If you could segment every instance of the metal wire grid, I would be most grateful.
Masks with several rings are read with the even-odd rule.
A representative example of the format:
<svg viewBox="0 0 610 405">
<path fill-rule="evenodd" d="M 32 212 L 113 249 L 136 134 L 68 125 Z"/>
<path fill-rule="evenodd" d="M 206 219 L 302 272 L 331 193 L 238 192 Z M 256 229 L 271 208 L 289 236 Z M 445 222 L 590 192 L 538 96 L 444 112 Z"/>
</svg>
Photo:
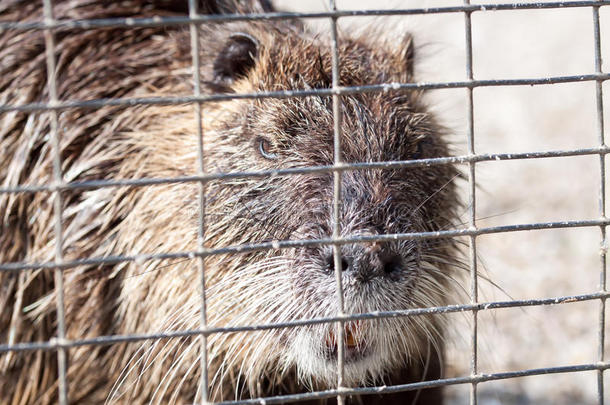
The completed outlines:
<svg viewBox="0 0 610 405">
<path fill-rule="evenodd" d="M 199 38 L 199 25 L 192 23 L 189 25 L 190 31 L 193 75 L 194 87 L 194 96 L 198 98 L 201 94 Z M 201 377 L 199 387 L 203 404 L 207 403 L 208 398 L 207 335 L 201 333 L 199 336 L 201 340 L 200 349 L 200 359 Z M 197 239 L 198 239 L 197 250 L 203 250 L 205 242 L 205 210 L 206 198 L 205 194 L 206 184 L 203 180 L 198 183 L 198 196 L 199 210 Z M 205 174 L 204 150 L 202 118 L 202 109 L 200 103 L 195 103 L 195 118 L 197 125 L 197 155 L 199 175 Z M 200 326 L 202 330 L 206 330 L 207 324 L 205 282 L 205 263 L 203 255 L 198 257 L 198 269 L 200 274 L 201 314 Z M 195 0 L 189 0 L 188 4 L 189 10 L 189 16 L 192 18 L 197 16 L 197 4 Z"/>
<path fill-rule="evenodd" d="M 470 294 L 471 303 L 476 303 L 478 299 L 477 263 L 476 248 L 476 234 L 469 236 L 469 262 L 471 283 Z M 476 225 L 475 221 L 476 215 L 476 191 L 475 162 L 469 162 L 468 167 L 469 201 L 469 229 L 476 229 Z M 467 147 L 469 155 L 475 155 L 474 144 L 474 111 L 473 88 L 467 88 Z M 467 80 L 473 80 L 472 53 L 472 36 L 471 13 L 465 11 L 464 15 L 465 19 L 466 65 L 466 70 Z M 471 358 L 470 365 L 471 375 L 477 375 L 477 333 L 478 323 L 477 310 L 472 310 L 471 339 Z M 474 381 L 470 387 L 470 402 L 474 405 L 477 401 L 477 385 Z M 468 5 L 471 0 L 464 0 L 464 4 Z"/>
<path fill-rule="evenodd" d="M 49 98 L 49 102 L 52 106 L 58 101 L 56 85 L 55 47 L 52 28 L 48 28 L 44 31 Z M 54 276 L 56 295 L 57 317 L 57 340 L 61 343 L 65 338 L 65 321 L 63 270 L 55 267 Z M 53 160 L 53 175 L 55 183 L 62 183 L 63 177 L 61 170 L 61 153 L 58 129 L 58 111 L 54 110 L 49 112 L 51 116 L 51 128 L 50 126 Z M 63 253 L 62 249 L 63 243 L 62 204 L 62 195 L 60 190 L 55 190 L 54 195 L 54 205 L 55 237 L 56 241 L 55 250 L 55 260 L 58 264 L 63 262 Z M 57 348 L 59 387 L 59 402 L 63 405 L 68 404 L 67 377 L 67 348 Z M 43 0 L 44 22 L 53 22 L 53 17 L 51 0 Z"/>
<path fill-rule="evenodd" d="M 201 338 L 201 361 L 202 373 L 199 390 L 202 403 L 207 403 L 206 339 L 210 334 L 286 328 L 333 322 L 337 324 L 338 342 L 338 389 L 257 399 L 225 402 L 235 404 L 273 403 L 335 397 L 342 404 L 346 395 L 396 392 L 457 384 L 470 384 L 470 404 L 477 404 L 477 384 L 482 382 L 535 375 L 597 370 L 598 402 L 604 404 L 603 372 L 610 367 L 604 356 L 605 301 L 610 295 L 606 288 L 606 226 L 610 224 L 605 211 L 605 157 L 610 148 L 605 144 L 602 83 L 610 77 L 602 71 L 599 8 L 610 4 L 603 0 L 538 3 L 471 5 L 469 0 L 464 0 L 464 6 L 390 10 L 338 11 L 334 0 L 330 0 L 330 11 L 319 13 L 276 13 L 212 16 L 197 14 L 196 0 L 189 0 L 189 17 L 77 20 L 60 21 L 53 19 L 51 0 L 43 0 L 44 22 L 0 22 L 0 32 L 8 29 L 44 31 L 49 97 L 49 102 L 20 105 L 0 105 L 0 113 L 11 111 L 47 111 L 51 118 L 51 142 L 53 154 L 53 184 L 0 188 L 0 193 L 32 193 L 44 191 L 53 193 L 56 246 L 55 261 L 44 263 L 0 263 L 0 270 L 13 272 L 34 269 L 53 269 L 57 293 L 57 337 L 47 342 L 7 344 L 0 345 L 0 353 L 12 351 L 53 350 L 58 353 L 59 403 L 68 404 L 66 371 L 68 349 L 88 345 L 104 345 L 153 339 L 196 336 Z M 339 218 L 342 171 L 351 170 L 404 168 L 467 163 L 469 184 L 469 228 L 443 231 L 350 237 L 340 237 L 339 222 L 334 221 L 332 238 L 309 240 L 290 240 L 248 244 L 217 249 L 204 249 L 205 221 L 205 185 L 211 180 L 250 177 L 287 176 L 306 173 L 332 172 L 334 179 L 333 218 Z M 198 136 L 198 175 L 173 178 L 64 182 L 61 170 L 57 111 L 75 108 L 98 108 L 109 105 L 178 104 L 193 102 Z M 196 258 L 201 276 L 201 328 L 197 330 L 117 336 L 102 336 L 92 339 L 69 340 L 65 338 L 63 270 L 80 265 L 111 264 L 132 261 L 143 261 L 174 258 Z M 190 28 L 194 86 L 193 97 L 111 99 L 59 101 L 56 89 L 54 32 L 59 31 L 108 27 L 138 27 L 188 24 Z M 337 316 L 278 323 L 221 328 L 208 327 L 206 322 L 205 273 L 204 258 L 211 255 L 324 244 L 333 246 L 339 305 L 340 310 Z M 332 89 L 283 91 L 229 95 L 202 95 L 199 83 L 199 25 L 206 22 L 269 20 L 291 18 L 329 18 L 331 23 L 332 69 Z M 197 181 L 199 188 L 198 250 L 194 252 L 165 252 L 157 254 L 90 258 L 67 262 L 63 261 L 62 191 L 111 187 L 141 187 L 159 184 L 171 184 Z M 231 99 L 307 97 L 312 95 L 333 97 L 334 136 L 334 164 L 330 166 L 237 173 L 205 173 L 201 103 Z M 340 246 L 345 244 L 403 239 L 416 240 L 445 238 L 467 236 L 469 240 L 471 286 L 470 291 L 470 304 L 402 310 L 346 316 L 343 311 Z M 444 88 L 465 88 L 467 92 L 467 155 L 411 161 L 345 164 L 341 162 L 340 127 L 341 118 L 340 101 L 342 95 L 404 89 L 439 89 Z M 340 17 L 453 13 L 460 13 L 465 15 L 466 61 L 466 80 L 461 82 L 401 83 L 348 87 L 339 87 L 339 65 L 336 22 Z M 383 387 L 347 388 L 342 386 L 344 357 L 343 326 L 345 321 L 459 312 L 472 313 L 470 376 Z M 554 228 L 599 227 L 601 234 L 600 265 L 600 289 L 594 293 L 543 299 L 479 302 L 477 296 L 476 237 L 485 234 Z M 595 74 L 508 80 L 475 80 L 472 67 L 471 13 L 480 11 L 499 10 L 565 8 L 570 7 L 590 7 L 593 12 Z M 597 126 L 599 146 L 594 148 L 511 154 L 475 154 L 473 88 L 491 86 L 534 85 L 575 82 L 596 81 Z M 476 227 L 475 165 L 482 161 L 533 159 L 598 154 L 600 163 L 599 219 L 590 220 L 532 223 L 482 228 Z M 549 305 L 599 299 L 598 361 L 594 363 L 487 374 L 477 373 L 477 311 L 502 308 Z"/>
</svg>

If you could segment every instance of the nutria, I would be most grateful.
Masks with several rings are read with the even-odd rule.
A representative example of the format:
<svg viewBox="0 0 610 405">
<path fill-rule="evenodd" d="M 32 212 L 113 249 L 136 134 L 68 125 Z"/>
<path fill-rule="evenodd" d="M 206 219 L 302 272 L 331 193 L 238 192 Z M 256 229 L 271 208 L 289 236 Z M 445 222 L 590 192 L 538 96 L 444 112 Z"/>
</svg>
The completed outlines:
<svg viewBox="0 0 610 405">
<path fill-rule="evenodd" d="M 167 178 L 197 174 L 197 125 L 192 104 L 64 109 L 58 114 L 64 182 L 112 179 Z M 201 303 L 197 257 L 78 266 L 64 270 L 67 339 L 199 329 Z M 190 95 L 193 90 L 188 26 L 63 30 L 55 32 L 58 94 L 61 100 Z M 198 182 L 146 186 L 63 190 L 64 261 L 112 256 L 197 251 Z M 223 327 L 335 316 L 337 309 L 332 246 L 308 246 L 205 257 L 208 325 Z M 206 171 L 231 172 L 333 164 L 333 121 L 331 96 L 295 98 L 236 99 L 202 104 Z M 332 87 L 330 39 L 294 21 L 216 23 L 201 26 L 201 86 L 208 95 Z M 293 328 L 215 335 L 208 337 L 209 396 L 214 401 L 302 392 L 336 387 L 337 348 L 334 323 Z M 326 238 L 332 233 L 333 174 L 325 172 L 283 176 L 221 179 L 206 183 L 206 248 L 270 241 Z M 186 337 L 106 345 L 87 345 L 68 349 L 68 395 L 71 403 L 189 403 L 200 399 L 199 338 Z M 453 241 L 395 241 L 341 246 L 346 313 L 361 313 L 443 305 L 454 290 L 455 245 Z M 456 169 L 450 165 L 429 167 L 345 171 L 342 176 L 341 235 L 373 235 L 447 229 L 457 222 Z M 370 162 L 438 157 L 450 154 L 442 129 L 422 101 L 422 92 L 402 90 L 342 96 L 342 159 L 346 162 Z M 413 382 L 441 378 L 444 329 L 439 318 L 425 316 L 348 322 L 345 326 L 345 385 L 352 387 Z M 53 270 L 39 269 L 17 272 L 0 272 L 0 343 L 48 341 L 57 335 Z M 0 263 L 53 263 L 55 245 L 52 193 L 44 191 L 35 193 L 0 193 Z M 50 117 L 47 112 L 8 112 L 0 116 L 0 178 L 3 187 L 53 183 L 52 154 L 49 144 Z M 340 86 L 413 81 L 414 46 L 409 34 L 399 43 L 339 33 Z M 0 38 L 0 104 L 11 105 L 48 101 L 43 31 L 5 30 Z M 54 404 L 58 399 L 56 351 L 5 351 L 0 356 L 0 399 L 13 404 Z M 105 2 L 98 0 L 55 0 L 55 19 L 79 19 L 186 15 L 186 1 L 140 0 Z M 348 398 L 348 402 L 440 404 L 440 388 L 419 391 Z M 41 21 L 41 4 L 11 0 L 0 6 L 1 21 Z M 203 13 L 271 11 L 267 2 L 207 1 L 198 5 Z"/>
</svg>

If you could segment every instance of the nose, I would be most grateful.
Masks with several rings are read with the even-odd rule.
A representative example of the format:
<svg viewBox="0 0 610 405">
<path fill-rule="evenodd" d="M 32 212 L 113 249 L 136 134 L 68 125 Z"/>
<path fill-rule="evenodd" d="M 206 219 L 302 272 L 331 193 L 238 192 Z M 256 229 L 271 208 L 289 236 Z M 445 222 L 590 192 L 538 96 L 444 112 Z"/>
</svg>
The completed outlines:
<svg viewBox="0 0 610 405">
<path fill-rule="evenodd" d="M 392 252 L 387 248 L 377 243 L 365 246 L 359 245 L 353 245 L 343 246 L 341 250 L 341 270 L 356 278 L 357 280 L 365 282 L 377 277 L 387 277 L 391 279 L 396 279 L 402 271 L 404 266 L 402 256 Z M 329 254 L 326 258 L 327 269 L 331 272 L 335 272 L 335 264 L 333 254 Z"/>
</svg>

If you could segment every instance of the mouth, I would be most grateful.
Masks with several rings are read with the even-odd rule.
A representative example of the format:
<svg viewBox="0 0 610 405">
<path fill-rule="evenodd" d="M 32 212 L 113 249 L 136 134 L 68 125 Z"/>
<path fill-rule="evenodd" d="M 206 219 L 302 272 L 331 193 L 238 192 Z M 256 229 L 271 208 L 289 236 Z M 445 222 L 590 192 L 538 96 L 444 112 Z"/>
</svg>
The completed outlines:
<svg viewBox="0 0 610 405">
<path fill-rule="evenodd" d="M 363 358 L 366 357 L 368 349 L 367 341 L 365 338 L 365 322 L 358 320 L 344 323 L 343 328 L 344 358 L 346 362 L 354 362 Z M 324 345 L 324 353 L 327 360 L 336 360 L 338 355 L 338 339 L 336 335 L 336 329 L 332 328 L 326 335 Z"/>
</svg>

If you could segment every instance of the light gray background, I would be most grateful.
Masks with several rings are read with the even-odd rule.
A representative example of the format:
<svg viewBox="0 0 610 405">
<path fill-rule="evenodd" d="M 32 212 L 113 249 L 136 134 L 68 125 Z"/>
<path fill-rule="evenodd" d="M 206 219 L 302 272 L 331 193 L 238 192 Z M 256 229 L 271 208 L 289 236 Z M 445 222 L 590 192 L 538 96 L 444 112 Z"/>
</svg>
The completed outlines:
<svg viewBox="0 0 610 405">
<path fill-rule="evenodd" d="M 593 21 L 591 8 L 473 13 L 472 17 L 475 79 L 521 78 L 586 74 L 594 72 Z M 590 82 L 558 85 L 480 88 L 474 91 L 476 149 L 477 153 L 539 151 L 597 147 L 595 96 L 595 84 Z M 539 298 L 595 292 L 599 287 L 599 265 L 600 233 L 598 228 L 523 232 L 478 237 L 480 272 L 498 287 L 481 280 L 480 301 Z M 480 227 L 520 223 L 598 218 L 599 161 L 597 156 L 490 163 L 477 164 L 477 216 Z M 506 309 L 479 313 L 479 372 L 490 373 L 534 368 L 593 363 L 597 361 L 597 337 L 598 301 L 546 307 Z M 364 19 L 347 18 L 339 21 L 344 31 L 374 29 L 398 41 L 406 31 L 412 32 L 418 45 L 416 70 L 419 82 L 465 80 L 464 36 L 464 15 L 454 14 Z M 479 384 L 480 404 L 594 404 L 597 393 L 595 372 L 521 378 Z M 433 91 L 427 96 L 432 109 L 451 130 L 456 153 L 464 153 L 466 134 L 466 92 L 462 89 Z M 447 377 L 469 375 L 469 328 L 467 315 L 451 315 L 455 333 L 449 339 Z M 352 0 L 337 2 L 341 9 L 427 7 L 461 5 L 461 1 L 431 1 Z M 309 1 L 278 0 L 274 2 L 280 9 L 306 11 L 329 9 L 323 0 Z M 607 59 L 610 52 L 610 9 L 601 8 L 602 52 Z M 448 389 L 451 404 L 468 404 L 469 386 L 456 386 Z M 310 21 L 317 30 L 327 30 L 326 21 Z M 605 96 L 606 116 L 610 118 L 610 99 Z M 606 374 L 606 392 L 610 391 L 610 378 Z"/>
</svg>

